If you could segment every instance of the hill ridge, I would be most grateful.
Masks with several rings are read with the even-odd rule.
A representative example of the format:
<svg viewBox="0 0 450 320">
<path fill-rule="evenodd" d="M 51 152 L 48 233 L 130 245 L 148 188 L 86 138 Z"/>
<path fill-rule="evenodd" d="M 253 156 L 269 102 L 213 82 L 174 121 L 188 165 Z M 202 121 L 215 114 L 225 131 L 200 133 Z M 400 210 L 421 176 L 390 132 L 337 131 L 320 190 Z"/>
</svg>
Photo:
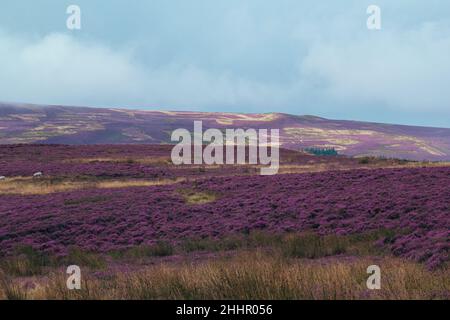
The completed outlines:
<svg viewBox="0 0 450 320">
<path fill-rule="evenodd" d="M 34 143 L 81 144 L 153 144 L 170 143 L 170 135 L 173 130 L 180 128 L 192 130 L 194 120 L 202 120 L 204 128 L 233 128 L 280 129 L 280 141 L 282 146 L 289 149 L 298 150 L 309 147 L 334 148 L 341 154 L 352 156 L 381 156 L 391 158 L 400 158 L 414 160 L 450 161 L 450 129 L 442 128 L 389 124 L 348 120 L 333 120 L 311 115 L 294 115 L 276 112 L 268 113 L 245 113 L 150 110 L 64 106 L 55 105 L 47 106 L 28 104 L 16 104 L 0 103 L 0 144 Z"/>
</svg>

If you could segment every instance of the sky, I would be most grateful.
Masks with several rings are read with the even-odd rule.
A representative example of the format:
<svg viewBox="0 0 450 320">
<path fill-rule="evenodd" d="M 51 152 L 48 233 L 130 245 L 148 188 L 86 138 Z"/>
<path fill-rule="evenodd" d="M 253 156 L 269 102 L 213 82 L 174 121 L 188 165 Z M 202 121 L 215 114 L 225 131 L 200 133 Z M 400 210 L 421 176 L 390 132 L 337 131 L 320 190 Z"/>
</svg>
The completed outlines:
<svg viewBox="0 0 450 320">
<path fill-rule="evenodd" d="M 3 0 L 0 6 L 0 101 L 60 105 L 131 108 L 135 109 L 240 112 L 253 113 L 282 112 L 301 115 L 308 114 L 331 118 L 418 125 L 450 127 L 450 2 L 446 0 L 303 0 L 96 0 Z M 69 30 L 66 25 L 68 5 L 78 5 L 81 10 L 81 30 Z M 369 16 L 366 11 L 370 4 L 381 8 L 381 30 L 368 30 L 366 23 Z"/>
</svg>

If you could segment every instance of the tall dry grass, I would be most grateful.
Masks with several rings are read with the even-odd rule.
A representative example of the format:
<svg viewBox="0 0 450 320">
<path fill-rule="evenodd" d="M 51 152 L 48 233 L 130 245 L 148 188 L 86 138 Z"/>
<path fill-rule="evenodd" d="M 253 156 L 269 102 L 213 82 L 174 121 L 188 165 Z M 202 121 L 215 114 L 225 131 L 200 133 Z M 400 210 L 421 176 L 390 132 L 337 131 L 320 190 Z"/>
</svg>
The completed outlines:
<svg viewBox="0 0 450 320">
<path fill-rule="evenodd" d="M 126 272 L 113 272 L 99 277 L 94 274 L 84 274 L 82 282 L 82 290 L 71 291 L 66 288 L 66 279 L 63 272 L 53 272 L 46 280 L 39 281 L 30 289 L 25 289 L 16 283 L 3 279 L 0 283 L 0 298 L 8 299 L 156 299 L 328 299 L 449 299 L 450 281 L 448 270 L 429 272 L 421 265 L 392 258 L 375 259 L 367 258 L 321 260 L 287 259 L 281 255 L 245 251 L 231 258 L 218 258 L 198 263 L 168 263 L 144 267 L 138 271 Z M 381 290 L 368 290 L 366 286 L 367 275 L 366 268 L 373 264 L 379 265 L 382 271 Z"/>
</svg>

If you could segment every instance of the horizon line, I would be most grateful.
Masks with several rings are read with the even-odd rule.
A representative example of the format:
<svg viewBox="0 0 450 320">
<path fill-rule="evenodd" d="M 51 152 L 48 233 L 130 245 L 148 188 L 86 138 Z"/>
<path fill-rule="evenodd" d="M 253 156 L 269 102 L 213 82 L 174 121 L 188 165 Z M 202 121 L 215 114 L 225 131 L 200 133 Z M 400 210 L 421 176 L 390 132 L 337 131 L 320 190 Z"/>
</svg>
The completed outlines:
<svg viewBox="0 0 450 320">
<path fill-rule="evenodd" d="M 215 114 L 224 114 L 237 115 L 241 114 L 246 115 L 264 115 L 275 114 L 291 116 L 306 117 L 312 117 L 320 119 L 333 121 L 354 122 L 382 125 L 388 125 L 423 128 L 444 129 L 450 130 L 450 127 L 428 125 L 406 124 L 391 122 L 379 122 L 371 120 L 349 119 L 329 118 L 327 117 L 309 114 L 298 114 L 283 112 L 267 112 L 257 113 L 253 112 L 217 111 L 182 110 L 168 109 L 159 109 L 156 107 L 146 106 L 140 107 L 131 106 L 111 107 L 103 106 L 81 105 L 48 104 L 42 104 L 26 102 L 20 102 L 0 101 L 0 108 L 5 105 L 9 105 L 13 107 L 29 107 L 46 108 L 51 107 L 74 108 L 99 109 L 116 110 L 125 110 L 139 112 L 158 112 L 163 113 L 167 112 L 178 113 L 192 113 Z"/>
</svg>

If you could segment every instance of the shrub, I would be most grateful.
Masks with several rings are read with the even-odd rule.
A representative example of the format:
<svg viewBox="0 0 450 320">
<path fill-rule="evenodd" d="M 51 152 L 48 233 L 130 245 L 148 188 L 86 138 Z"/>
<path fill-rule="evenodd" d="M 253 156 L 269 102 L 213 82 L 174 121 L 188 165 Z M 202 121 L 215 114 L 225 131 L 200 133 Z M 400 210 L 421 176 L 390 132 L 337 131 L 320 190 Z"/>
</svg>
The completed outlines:
<svg viewBox="0 0 450 320">
<path fill-rule="evenodd" d="M 368 157 L 363 157 L 361 158 L 357 161 L 361 164 L 369 164 L 370 162 L 370 158 Z"/>
<path fill-rule="evenodd" d="M 338 154 L 338 152 L 333 148 L 321 148 L 309 147 L 311 148 L 306 148 L 302 151 L 318 156 L 337 156 Z"/>
</svg>

